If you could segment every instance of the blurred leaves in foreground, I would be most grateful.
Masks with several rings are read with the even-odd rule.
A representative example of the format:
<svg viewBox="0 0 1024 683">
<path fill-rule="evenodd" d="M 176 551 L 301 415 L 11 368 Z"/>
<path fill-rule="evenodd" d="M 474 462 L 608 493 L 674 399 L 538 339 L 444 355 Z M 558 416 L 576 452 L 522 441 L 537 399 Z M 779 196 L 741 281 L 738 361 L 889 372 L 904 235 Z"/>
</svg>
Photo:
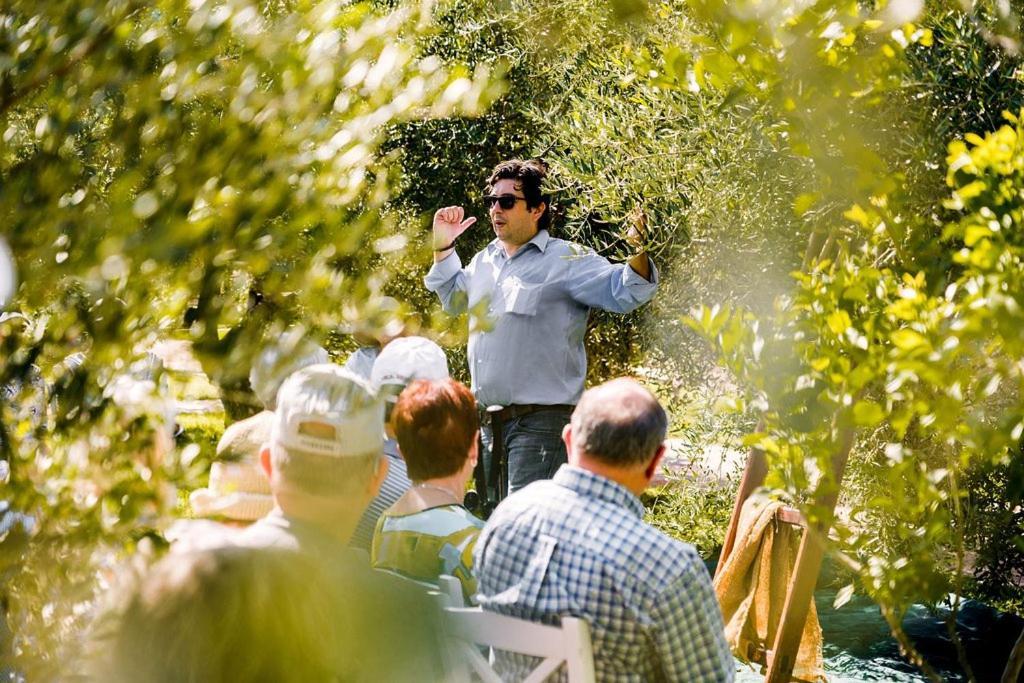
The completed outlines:
<svg viewBox="0 0 1024 683">
<path fill-rule="evenodd" d="M 207 373 L 221 388 L 243 387 L 255 346 L 293 321 L 325 332 L 367 317 L 378 303 L 391 259 L 409 240 L 383 210 L 397 171 L 393 158 L 380 150 L 389 126 L 399 121 L 454 115 L 476 116 L 499 91 L 487 69 L 472 70 L 419 53 L 416 37 L 431 30 L 430 6 L 411 3 L 384 13 L 365 3 L 210 1 L 67 0 L 4 3 L 0 15 L 0 220 L 23 282 L 10 306 L 27 315 L 0 323 L 0 384 L 11 392 L 0 408 L 3 456 L 9 474 L 2 493 L 12 510 L 31 515 L 34 533 L 18 574 L 3 585 L 10 592 L 17 661 L 33 681 L 53 677 L 75 662 L 76 633 L 96 586 L 94 574 L 164 521 L 184 466 L 170 447 L 170 425 L 160 368 L 135 368 L 155 341 L 184 329 Z"/>
<path fill-rule="evenodd" d="M 983 563 L 975 588 L 1021 594 L 1011 548 L 1024 529 L 989 482 L 1013 482 L 1019 385 L 1017 258 L 1019 125 L 985 137 L 1024 104 L 1014 19 L 1002 3 L 830 2 L 806 3 L 699 0 L 684 3 L 584 0 L 520 3 L 449 0 L 427 7 L 412 2 L 336 3 L 295 0 L 158 2 L 6 2 L 0 10 L 0 218 L 22 279 L 12 306 L 27 315 L 0 321 L 0 420 L 7 512 L 28 515 L 0 528 L 0 558 L 17 633 L 15 658 L 32 678 L 58 678 L 73 661 L 79 630 L 114 561 L 146 541 L 174 506 L 173 483 L 187 483 L 207 451 L 168 449 L 167 383 L 144 355 L 157 339 L 185 335 L 231 412 L 246 412 L 248 361 L 263 338 L 297 322 L 333 344 L 341 333 L 378 330 L 417 312 L 449 344 L 463 336 L 419 284 L 429 259 L 418 219 L 445 204 L 479 207 L 486 172 L 501 158 L 542 154 L 552 162 L 558 231 L 612 256 L 624 256 L 623 218 L 642 205 L 663 280 L 661 295 L 643 312 L 626 317 L 595 315 L 588 334 L 592 380 L 632 370 L 641 362 L 652 383 L 673 387 L 708 379 L 709 353 L 680 319 L 693 305 L 708 304 L 692 321 L 723 359 L 745 391 L 737 424 L 766 416 L 766 430 L 751 439 L 771 452 L 774 485 L 805 498 L 842 429 L 857 432 L 845 499 L 855 523 L 841 529 L 839 549 L 894 622 L 908 602 L 971 587 L 962 570 L 970 552 Z M 717 498 L 661 512 L 698 519 L 708 503 L 717 519 L 727 506 Z M 482 223 L 465 244 L 475 250 L 491 238 Z M 699 525 L 702 545 L 714 543 L 713 529 Z M 1019 526 L 998 532 L 995 518 Z"/>
</svg>

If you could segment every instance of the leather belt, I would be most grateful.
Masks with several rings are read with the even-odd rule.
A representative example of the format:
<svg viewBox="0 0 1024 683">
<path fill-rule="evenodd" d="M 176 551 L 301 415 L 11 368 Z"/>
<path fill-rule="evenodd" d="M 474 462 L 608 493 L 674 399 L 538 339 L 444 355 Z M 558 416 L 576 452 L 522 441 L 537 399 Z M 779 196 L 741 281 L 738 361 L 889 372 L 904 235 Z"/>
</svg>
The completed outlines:
<svg viewBox="0 0 1024 683">
<path fill-rule="evenodd" d="M 510 420 L 534 413 L 545 411 L 553 411 L 570 413 L 575 409 L 575 405 L 563 404 L 555 404 L 551 405 L 537 404 L 515 404 L 495 410 L 493 406 L 485 410 L 492 423 L 496 420 L 502 422 L 506 422 Z"/>
</svg>

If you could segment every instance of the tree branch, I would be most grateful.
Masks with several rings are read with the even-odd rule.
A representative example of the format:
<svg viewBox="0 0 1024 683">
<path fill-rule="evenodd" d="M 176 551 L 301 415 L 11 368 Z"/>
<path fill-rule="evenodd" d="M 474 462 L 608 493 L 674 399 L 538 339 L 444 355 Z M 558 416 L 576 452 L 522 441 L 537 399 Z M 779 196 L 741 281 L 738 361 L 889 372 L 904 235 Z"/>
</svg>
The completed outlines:
<svg viewBox="0 0 1024 683">
<path fill-rule="evenodd" d="M 890 628 L 891 633 L 897 641 L 902 655 L 913 665 L 917 667 L 934 683 L 941 683 L 945 680 L 924 658 L 914 646 L 909 637 L 903 629 L 893 610 L 889 607 L 880 603 L 881 611 Z"/>
</svg>

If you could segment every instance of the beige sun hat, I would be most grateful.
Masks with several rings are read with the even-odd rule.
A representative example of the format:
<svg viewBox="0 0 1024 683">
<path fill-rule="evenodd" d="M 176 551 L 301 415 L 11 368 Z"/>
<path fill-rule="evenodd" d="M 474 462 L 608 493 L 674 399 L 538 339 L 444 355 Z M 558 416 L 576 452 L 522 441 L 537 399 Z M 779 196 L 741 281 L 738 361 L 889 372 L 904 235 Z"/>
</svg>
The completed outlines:
<svg viewBox="0 0 1024 683">
<path fill-rule="evenodd" d="M 209 485 L 205 488 L 195 490 L 190 495 L 190 504 L 195 515 L 201 517 L 220 517 L 238 521 L 255 521 L 267 515 L 274 508 L 274 502 L 266 476 L 255 462 L 215 462 L 211 467 Z"/>
<path fill-rule="evenodd" d="M 274 504 L 268 479 L 258 463 L 258 455 L 261 448 L 269 439 L 274 412 L 264 411 L 256 415 L 230 425 L 225 431 L 217 446 L 217 461 L 212 464 L 208 486 L 192 492 L 189 500 L 194 514 L 199 517 L 220 517 L 238 521 L 253 521 L 264 516 L 272 510 Z"/>
</svg>

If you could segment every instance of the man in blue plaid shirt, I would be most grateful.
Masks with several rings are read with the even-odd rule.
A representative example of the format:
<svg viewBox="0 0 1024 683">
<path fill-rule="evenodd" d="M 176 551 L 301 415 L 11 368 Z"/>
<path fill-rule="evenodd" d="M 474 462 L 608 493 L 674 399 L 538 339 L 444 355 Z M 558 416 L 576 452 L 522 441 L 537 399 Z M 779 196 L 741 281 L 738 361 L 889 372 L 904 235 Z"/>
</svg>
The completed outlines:
<svg viewBox="0 0 1024 683">
<path fill-rule="evenodd" d="M 585 619 L 590 627 L 598 681 L 732 681 L 736 665 L 724 638 L 723 621 L 706 567 L 693 547 L 671 538 L 642 522 L 643 507 L 638 497 L 654 477 L 663 454 L 668 418 L 655 397 L 632 379 L 616 379 L 585 392 L 563 433 L 569 459 L 552 480 L 535 482 L 504 500 L 487 523 L 474 551 L 480 604 L 485 610 L 555 625 L 564 614 Z M 496 664 L 505 680 L 519 680 L 536 664 L 534 659 L 501 653 Z"/>
</svg>

